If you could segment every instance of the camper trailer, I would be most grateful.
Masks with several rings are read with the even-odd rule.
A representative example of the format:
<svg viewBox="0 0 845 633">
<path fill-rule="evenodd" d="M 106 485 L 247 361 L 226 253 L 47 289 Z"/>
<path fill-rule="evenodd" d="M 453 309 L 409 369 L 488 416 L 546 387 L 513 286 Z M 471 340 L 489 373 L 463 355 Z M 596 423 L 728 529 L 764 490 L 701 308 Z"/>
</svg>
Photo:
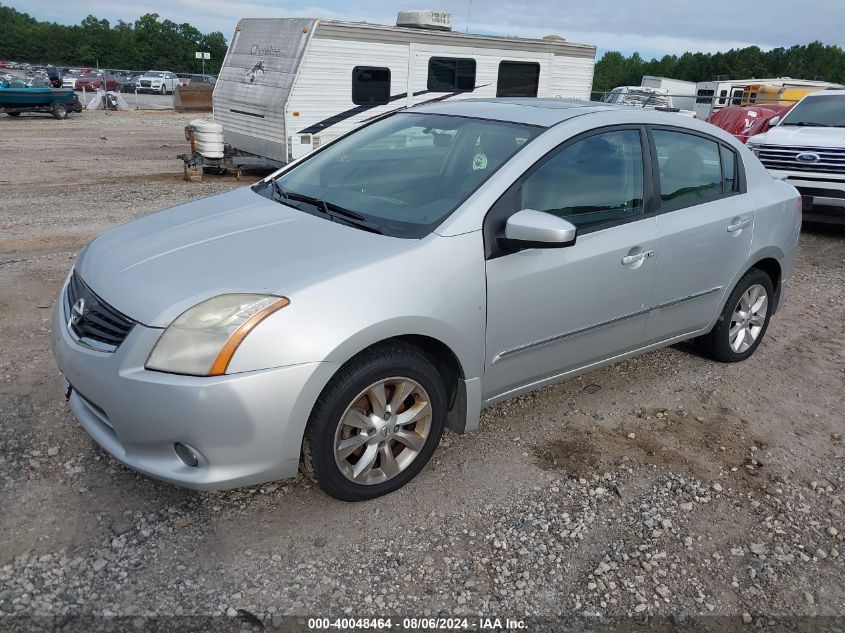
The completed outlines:
<svg viewBox="0 0 845 633">
<path fill-rule="evenodd" d="M 485 97 L 531 97 L 590 98 L 595 60 L 596 46 L 571 43 L 553 35 L 540 40 L 459 33 L 451 31 L 451 17 L 447 12 L 401 12 L 396 26 L 299 18 L 239 20 L 213 93 L 214 120 L 223 126 L 225 142 L 234 152 L 262 157 L 271 163 L 283 164 L 300 157 L 373 118 L 398 109 L 432 101 Z"/>
</svg>

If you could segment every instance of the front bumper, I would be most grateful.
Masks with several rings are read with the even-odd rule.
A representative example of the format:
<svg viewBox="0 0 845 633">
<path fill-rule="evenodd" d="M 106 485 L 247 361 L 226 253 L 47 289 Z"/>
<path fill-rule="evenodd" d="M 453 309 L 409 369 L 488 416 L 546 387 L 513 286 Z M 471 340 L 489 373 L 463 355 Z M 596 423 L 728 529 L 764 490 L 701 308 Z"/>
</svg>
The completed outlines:
<svg viewBox="0 0 845 633">
<path fill-rule="evenodd" d="M 63 292 L 53 318 L 52 345 L 57 364 L 70 386 L 69 408 L 82 426 L 105 450 L 126 465 L 151 476 L 186 487 L 206 490 L 231 488 L 294 476 L 297 472 L 303 431 L 308 415 L 323 385 L 335 368 L 329 363 L 310 363 L 216 377 L 184 376 L 145 370 L 144 362 L 163 330 L 136 325 L 114 353 L 99 352 L 78 344 L 67 331 Z M 198 457 L 199 464 L 193 468 L 179 459 L 173 446 L 178 442 L 191 448 Z"/>
</svg>

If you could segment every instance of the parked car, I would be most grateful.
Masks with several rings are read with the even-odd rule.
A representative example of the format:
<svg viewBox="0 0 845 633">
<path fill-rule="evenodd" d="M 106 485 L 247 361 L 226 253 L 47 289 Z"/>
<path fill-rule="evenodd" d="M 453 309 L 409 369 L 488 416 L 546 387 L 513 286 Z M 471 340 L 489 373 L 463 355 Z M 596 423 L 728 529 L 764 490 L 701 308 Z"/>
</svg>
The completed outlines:
<svg viewBox="0 0 845 633">
<path fill-rule="evenodd" d="M 744 361 L 754 353 L 783 297 L 794 264 L 800 228 L 800 197 L 792 186 L 772 178 L 740 141 L 707 123 L 643 109 L 533 98 L 445 101 L 380 117 L 251 186 L 178 206 L 113 229 L 89 243 L 78 256 L 62 290 L 53 319 L 55 358 L 69 385 L 69 407 L 85 429 L 113 456 L 135 469 L 180 485 L 203 489 L 236 487 L 295 475 L 301 463 L 325 491 L 343 500 L 361 500 L 394 491 L 419 473 L 436 448 L 445 424 L 462 433 L 476 429 L 483 406 L 685 339 L 695 339 L 703 353 L 720 362 Z"/>
<path fill-rule="evenodd" d="M 697 114 L 691 110 L 685 110 L 675 107 L 673 97 L 669 95 L 668 89 L 643 86 L 620 86 L 612 90 L 603 97 L 602 102 L 634 107 L 647 108 L 676 113 L 693 118 L 697 118 Z"/>
<path fill-rule="evenodd" d="M 216 81 L 216 77 L 212 75 L 203 75 L 190 75 L 189 77 L 181 79 L 180 86 L 194 85 L 199 84 L 204 84 L 215 85 Z"/>
<path fill-rule="evenodd" d="M 179 80 L 175 73 L 167 71 L 147 71 L 137 80 L 137 91 L 149 93 L 172 94 L 175 89 L 179 84 Z"/>
<path fill-rule="evenodd" d="M 84 89 L 87 90 L 98 90 L 104 87 L 109 91 L 116 91 L 119 87 L 119 83 L 116 77 L 106 73 L 96 72 L 80 75 L 77 79 L 74 86 L 75 90 L 79 91 Z"/>
<path fill-rule="evenodd" d="M 774 117 L 769 122 L 770 128 L 764 133 L 751 137 L 748 141 L 748 146 L 769 170 L 786 177 L 786 181 L 795 186 L 802 195 L 804 218 L 809 221 L 840 224 L 845 224 L 845 137 L 842 132 L 845 127 L 845 90 L 825 90 L 808 94 L 783 117 Z"/>
<path fill-rule="evenodd" d="M 75 88 L 76 82 L 81 75 L 78 71 L 70 70 L 62 74 L 62 86 L 66 88 Z"/>
</svg>

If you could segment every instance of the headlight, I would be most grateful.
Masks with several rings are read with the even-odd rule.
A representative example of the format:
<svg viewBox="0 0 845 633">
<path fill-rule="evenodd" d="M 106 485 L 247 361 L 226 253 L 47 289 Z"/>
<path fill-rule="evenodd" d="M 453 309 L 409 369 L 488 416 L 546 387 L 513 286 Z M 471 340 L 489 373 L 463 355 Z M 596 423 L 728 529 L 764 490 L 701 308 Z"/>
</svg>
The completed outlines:
<svg viewBox="0 0 845 633">
<path fill-rule="evenodd" d="M 288 298 L 268 295 L 244 294 L 226 294 L 206 300 L 187 310 L 171 323 L 155 345 L 145 365 L 147 369 L 173 373 L 203 376 L 224 375 L 237 348 L 253 328 L 266 318 L 290 303 Z"/>
</svg>

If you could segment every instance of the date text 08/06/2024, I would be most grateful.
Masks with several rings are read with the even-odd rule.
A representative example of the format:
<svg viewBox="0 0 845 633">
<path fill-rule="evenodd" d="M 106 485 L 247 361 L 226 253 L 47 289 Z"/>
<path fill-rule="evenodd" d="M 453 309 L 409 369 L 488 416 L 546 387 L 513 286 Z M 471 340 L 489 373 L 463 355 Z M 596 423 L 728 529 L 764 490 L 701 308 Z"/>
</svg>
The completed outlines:
<svg viewBox="0 0 845 633">
<path fill-rule="evenodd" d="M 448 617 L 444 618 L 428 617 L 417 618 L 409 617 L 398 619 L 386 617 L 359 618 L 351 617 L 347 618 L 308 618 L 308 630 L 328 630 L 333 629 L 348 630 L 352 629 L 369 630 L 427 630 L 521 630 L 526 628 L 526 624 L 523 620 L 517 619 L 489 617 L 485 618 Z"/>
</svg>

